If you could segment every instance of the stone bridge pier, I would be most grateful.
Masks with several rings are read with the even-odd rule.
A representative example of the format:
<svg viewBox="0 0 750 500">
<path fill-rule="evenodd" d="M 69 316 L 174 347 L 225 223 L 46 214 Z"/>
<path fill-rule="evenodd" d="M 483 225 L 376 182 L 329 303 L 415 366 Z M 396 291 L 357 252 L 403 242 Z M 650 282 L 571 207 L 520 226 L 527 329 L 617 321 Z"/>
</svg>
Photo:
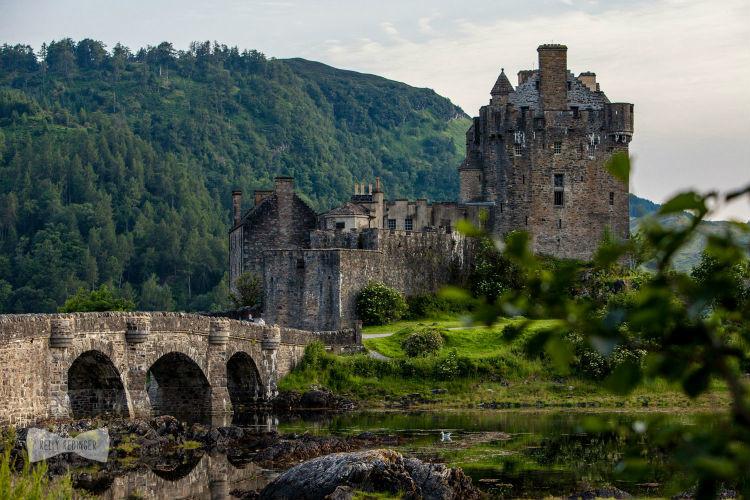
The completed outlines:
<svg viewBox="0 0 750 500">
<path fill-rule="evenodd" d="M 306 345 L 313 340 L 356 343 L 358 337 L 350 332 L 312 332 L 184 313 L 116 313 L 112 312 L 41 315 L 0 315 L 0 416 L 0 422 L 24 425 L 48 417 L 84 418 L 103 414 L 127 417 L 144 417 L 167 414 L 186 420 L 199 420 L 240 411 L 258 401 L 276 395 L 278 380 L 290 371 L 302 356 Z"/>
</svg>

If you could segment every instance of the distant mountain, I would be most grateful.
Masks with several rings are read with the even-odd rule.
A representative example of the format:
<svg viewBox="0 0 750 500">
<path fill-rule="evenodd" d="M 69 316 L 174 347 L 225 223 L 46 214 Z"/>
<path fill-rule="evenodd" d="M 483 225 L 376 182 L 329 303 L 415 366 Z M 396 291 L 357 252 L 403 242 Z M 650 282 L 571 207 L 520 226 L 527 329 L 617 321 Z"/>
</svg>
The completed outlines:
<svg viewBox="0 0 750 500">
<path fill-rule="evenodd" d="M 741 231 L 736 223 L 725 221 L 704 221 L 699 226 L 696 237 L 689 241 L 687 246 L 677 253 L 673 259 L 673 265 L 677 270 L 688 272 L 700 262 L 701 255 L 706 245 L 706 240 L 709 235 L 722 235 L 728 232 L 735 236 L 740 241 L 750 248 L 750 234 Z M 631 233 L 637 232 L 641 223 L 647 218 L 657 213 L 661 205 L 640 197 L 630 194 Z M 669 227 L 677 227 L 689 224 L 692 216 L 686 212 L 663 217 L 660 222 Z"/>
<path fill-rule="evenodd" d="M 275 175 L 293 175 L 298 189 L 318 211 L 349 198 L 354 181 L 372 182 L 379 175 L 389 197 L 456 199 L 458 187 L 457 165 L 461 162 L 470 117 L 447 99 L 430 90 L 300 59 L 270 60 L 260 53 L 208 43 L 194 43 L 188 51 L 176 51 L 168 42 L 133 52 L 117 44 L 110 52 L 98 41 L 65 39 L 45 45 L 39 57 L 26 45 L 0 47 L 0 312 L 53 311 L 79 287 L 94 287 L 107 282 L 146 309 L 206 309 L 220 306 L 226 290 L 225 276 L 231 190 L 239 188 L 246 192 L 271 186 Z"/>
<path fill-rule="evenodd" d="M 631 193 L 630 196 L 630 218 L 636 218 L 655 213 L 658 211 L 661 205 L 644 198 L 639 197 Z"/>
</svg>

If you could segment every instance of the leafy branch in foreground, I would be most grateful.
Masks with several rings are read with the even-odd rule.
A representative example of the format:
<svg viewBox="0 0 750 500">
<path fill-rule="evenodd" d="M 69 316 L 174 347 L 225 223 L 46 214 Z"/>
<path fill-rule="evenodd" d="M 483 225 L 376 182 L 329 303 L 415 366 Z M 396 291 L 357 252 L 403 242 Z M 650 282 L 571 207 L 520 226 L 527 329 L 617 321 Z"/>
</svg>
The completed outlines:
<svg viewBox="0 0 750 500">
<path fill-rule="evenodd" d="M 716 192 L 703 195 L 692 191 L 678 194 L 662 206 L 656 217 L 643 223 L 638 238 L 621 241 L 606 239 L 595 254 L 592 264 L 563 261 L 553 270 L 529 250 L 528 234 L 510 233 L 497 250 L 519 270 L 522 286 L 507 289 L 493 302 L 478 308 L 476 319 L 490 324 L 504 316 L 521 316 L 528 319 L 557 318 L 556 326 L 545 331 L 537 343 L 562 375 L 567 373 L 574 357 L 571 335 L 580 336 L 603 355 L 609 355 L 618 347 L 645 349 L 646 357 L 619 364 L 604 382 L 615 393 L 629 393 L 647 377 L 659 377 L 679 384 L 687 395 L 694 398 L 707 392 L 713 379 L 722 381 L 731 393 L 733 405 L 725 423 L 713 429 L 685 429 L 662 434 L 663 445 L 672 447 L 682 466 L 692 472 L 698 483 L 695 493 L 698 498 L 713 498 L 724 483 L 738 488 L 744 497 L 750 498 L 750 403 L 747 370 L 750 341 L 750 277 L 747 249 L 730 233 L 708 236 L 703 262 L 691 276 L 675 272 L 671 265 L 674 255 L 695 236 L 700 224 L 710 213 L 709 204 L 720 196 Z M 587 276 L 616 268 L 634 254 L 640 262 L 644 260 L 644 247 L 654 265 L 654 273 L 631 287 L 624 299 L 602 301 L 580 289 Z M 631 168 L 627 156 L 615 156 L 608 166 L 612 175 L 626 183 Z M 688 224 L 676 227 L 662 224 L 661 217 L 683 212 L 691 214 Z M 727 199 L 749 193 L 746 189 L 727 195 Z M 750 231 L 747 225 L 736 225 L 740 232 Z M 622 465 L 623 472 L 629 470 L 626 461 Z"/>
</svg>

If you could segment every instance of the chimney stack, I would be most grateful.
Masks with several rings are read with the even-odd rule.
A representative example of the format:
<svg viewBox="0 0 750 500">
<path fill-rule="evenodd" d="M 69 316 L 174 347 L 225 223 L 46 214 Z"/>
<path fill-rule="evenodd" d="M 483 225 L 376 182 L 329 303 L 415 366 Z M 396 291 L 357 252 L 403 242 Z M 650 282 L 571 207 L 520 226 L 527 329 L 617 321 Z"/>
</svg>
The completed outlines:
<svg viewBox="0 0 750 500">
<path fill-rule="evenodd" d="M 567 64 L 567 46 L 558 44 L 547 44 L 538 46 L 539 68 L 539 76 L 540 80 L 539 91 L 544 111 L 562 111 L 568 109 L 567 96 L 567 79 L 568 75 Z"/>
<path fill-rule="evenodd" d="M 373 191 L 373 187 L 371 182 L 368 186 L 368 194 L 371 195 L 372 195 Z"/>
<path fill-rule="evenodd" d="M 242 190 L 233 190 L 232 195 L 233 217 L 234 227 L 239 226 L 241 219 Z"/>
<path fill-rule="evenodd" d="M 380 177 L 376 177 L 375 190 L 376 194 L 377 193 L 381 192 L 380 179 Z"/>
</svg>

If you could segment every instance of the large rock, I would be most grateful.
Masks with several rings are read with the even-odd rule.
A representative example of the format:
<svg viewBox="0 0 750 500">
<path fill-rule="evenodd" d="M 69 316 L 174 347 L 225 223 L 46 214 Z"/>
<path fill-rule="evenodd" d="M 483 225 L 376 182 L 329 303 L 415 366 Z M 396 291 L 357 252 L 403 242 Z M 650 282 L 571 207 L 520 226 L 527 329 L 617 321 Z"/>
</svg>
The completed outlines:
<svg viewBox="0 0 750 500">
<path fill-rule="evenodd" d="M 298 465 L 286 471 L 262 490 L 260 496 L 262 500 L 307 499 L 321 499 L 331 494 L 340 486 L 346 486 L 365 491 L 380 492 L 401 493 L 405 498 L 434 500 L 443 499 L 475 499 L 480 497 L 479 491 L 472 486 L 471 481 L 460 469 L 447 467 L 442 464 L 425 463 L 417 459 L 404 459 L 401 454 L 389 449 L 380 449 L 348 453 L 336 453 L 320 457 Z"/>
</svg>

